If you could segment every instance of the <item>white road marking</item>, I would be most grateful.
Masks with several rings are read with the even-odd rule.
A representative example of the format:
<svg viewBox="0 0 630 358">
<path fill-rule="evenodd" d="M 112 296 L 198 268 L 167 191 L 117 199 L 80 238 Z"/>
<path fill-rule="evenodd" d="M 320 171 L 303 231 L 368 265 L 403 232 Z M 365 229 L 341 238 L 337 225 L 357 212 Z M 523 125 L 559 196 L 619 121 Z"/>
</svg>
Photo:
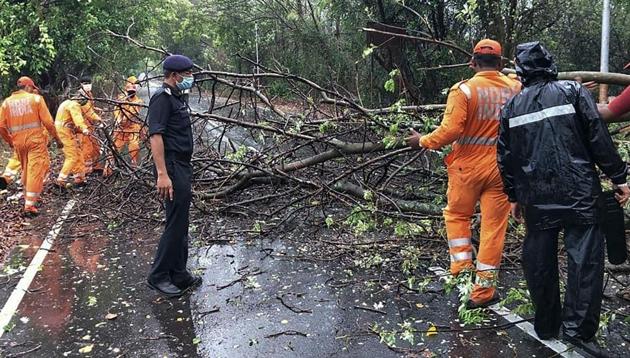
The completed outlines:
<svg viewBox="0 0 630 358">
<path fill-rule="evenodd" d="M 540 340 L 535 332 L 533 324 L 529 322 L 521 322 L 525 319 L 513 313 L 508 309 L 502 306 L 498 303 L 488 307 L 493 312 L 510 322 L 522 321 L 514 325 L 517 327 L 562 357 L 569 358 L 585 358 L 577 352 L 572 350 L 566 345 L 558 339 Z M 431 271 L 442 279 L 446 279 L 448 272 L 440 267 L 429 267 L 430 272 Z"/>
<path fill-rule="evenodd" d="M 29 287 L 36 275 L 59 233 L 65 221 L 76 203 L 75 199 L 68 201 L 61 214 L 41 245 L 9 298 L 0 312 L 0 338 L 4 333 L 4 327 L 8 325 L 22 300 Z"/>
</svg>

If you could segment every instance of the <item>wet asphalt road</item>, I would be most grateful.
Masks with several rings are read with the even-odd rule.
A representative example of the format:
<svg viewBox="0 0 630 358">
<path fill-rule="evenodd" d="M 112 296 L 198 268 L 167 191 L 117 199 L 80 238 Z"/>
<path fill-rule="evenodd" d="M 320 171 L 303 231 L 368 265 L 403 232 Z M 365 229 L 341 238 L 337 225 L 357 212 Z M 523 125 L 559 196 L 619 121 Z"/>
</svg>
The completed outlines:
<svg viewBox="0 0 630 358">
<path fill-rule="evenodd" d="M 82 223 L 71 216 L 68 221 L 74 223 L 65 227 L 21 304 L 10 329 L 0 341 L 4 356 L 34 349 L 28 356 L 37 357 L 123 356 L 130 357 L 403 357 L 405 353 L 390 350 L 366 329 L 376 322 L 384 325 L 415 317 L 419 328 L 430 322 L 448 322 L 456 316 L 455 302 L 444 302 L 441 295 L 406 296 L 398 293 L 366 288 L 360 278 L 349 284 L 337 275 L 338 268 L 334 261 L 316 263 L 281 258 L 295 249 L 280 242 L 258 241 L 252 244 L 217 245 L 191 250 L 190 268 L 204 273 L 204 284 L 195 292 L 176 300 L 164 300 L 145 287 L 144 281 L 159 234 L 113 237 L 95 223 Z M 552 353 L 515 327 L 500 332 L 446 333 L 424 338 L 413 347 L 439 356 L 460 357 L 551 357 Z M 26 266 L 42 240 L 39 236 L 17 246 L 9 262 L 12 267 Z M 2 289 L 0 295 L 4 301 L 19 278 L 18 271 Z M 377 302 L 385 302 L 386 315 L 355 308 L 372 306 Z"/>
<path fill-rule="evenodd" d="M 191 343 L 195 336 L 191 316 L 189 295 L 177 300 L 165 300 L 158 297 L 144 285 L 145 276 L 151 260 L 156 239 L 142 241 L 135 235 L 123 238 L 118 238 L 107 235 L 106 230 L 98 230 L 98 225 L 74 221 L 74 225 L 67 225 L 62 231 L 54 247 L 54 251 L 49 252 L 40 271 L 32 283 L 13 320 L 9 332 L 5 333 L 0 342 L 4 356 L 38 348 L 28 356 L 39 357 L 107 356 L 146 357 L 197 357 L 196 347 Z M 9 262 L 15 268 L 28 265 L 45 234 L 23 243 L 15 249 Z M 2 289 L 2 304 L 21 276 L 16 273 Z M 67 222 L 73 222 L 75 218 L 71 215 Z M 80 352 L 90 350 L 89 354 Z"/>
</svg>

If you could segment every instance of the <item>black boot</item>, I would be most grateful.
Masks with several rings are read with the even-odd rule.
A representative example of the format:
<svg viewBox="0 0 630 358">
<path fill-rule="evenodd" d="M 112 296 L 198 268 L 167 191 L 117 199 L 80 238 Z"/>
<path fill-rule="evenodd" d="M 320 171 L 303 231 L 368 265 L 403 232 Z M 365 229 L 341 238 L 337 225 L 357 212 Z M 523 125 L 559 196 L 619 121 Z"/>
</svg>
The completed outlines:
<svg viewBox="0 0 630 358">
<path fill-rule="evenodd" d="M 607 358 L 611 357 L 598 343 L 595 337 L 588 340 L 584 340 L 577 336 L 571 336 L 563 331 L 563 340 L 575 346 L 575 348 L 590 356 L 597 358 Z"/>
</svg>

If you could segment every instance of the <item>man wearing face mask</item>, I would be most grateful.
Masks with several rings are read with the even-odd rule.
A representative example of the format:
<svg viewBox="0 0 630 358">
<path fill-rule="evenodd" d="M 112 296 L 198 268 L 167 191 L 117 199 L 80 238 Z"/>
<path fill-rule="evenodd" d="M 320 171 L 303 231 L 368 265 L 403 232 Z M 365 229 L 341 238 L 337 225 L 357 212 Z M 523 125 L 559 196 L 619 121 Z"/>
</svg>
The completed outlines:
<svg viewBox="0 0 630 358">
<path fill-rule="evenodd" d="M 195 276 L 187 271 L 189 211 L 192 197 L 191 187 L 192 173 L 191 157 L 193 152 L 193 137 L 189 111 L 184 92 L 192 87 L 194 80 L 192 75 L 193 63 L 189 58 L 181 55 L 167 56 L 163 63 L 164 77 L 163 86 L 151 97 L 148 112 L 149 136 L 156 172 L 158 193 L 165 205 L 166 223 L 147 281 L 150 288 L 168 297 L 176 297 L 201 283 L 201 277 Z"/>
<path fill-rule="evenodd" d="M 71 96 L 60 104 L 55 119 L 55 126 L 58 134 L 63 144 L 64 163 L 55 184 L 60 187 L 65 188 L 69 186 L 69 176 L 74 174 L 74 179 L 73 183 L 78 186 L 84 185 L 86 172 L 85 164 L 83 154 L 81 150 L 79 133 L 85 136 L 91 135 L 88 126 L 84 119 L 81 107 L 88 103 L 88 99 L 83 95 L 76 93 Z"/>
</svg>

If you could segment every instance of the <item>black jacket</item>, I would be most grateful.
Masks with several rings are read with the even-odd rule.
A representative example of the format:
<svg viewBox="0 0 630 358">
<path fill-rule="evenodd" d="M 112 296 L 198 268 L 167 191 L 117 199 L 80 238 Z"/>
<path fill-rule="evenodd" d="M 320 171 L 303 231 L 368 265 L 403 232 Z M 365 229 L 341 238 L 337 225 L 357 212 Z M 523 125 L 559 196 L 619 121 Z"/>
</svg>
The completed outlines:
<svg viewBox="0 0 630 358">
<path fill-rule="evenodd" d="M 526 81 L 524 90 L 507 102 L 502 110 L 498 144 L 498 164 L 509 200 L 522 205 L 528 229 L 546 229 L 568 223 L 583 224 L 594 223 L 597 219 L 598 200 L 601 188 L 596 165 L 616 184 L 626 183 L 626 163 L 622 161 L 614 146 L 605 124 L 601 118 L 591 94 L 577 82 L 555 80 L 555 76 L 543 76 Z"/>
</svg>

